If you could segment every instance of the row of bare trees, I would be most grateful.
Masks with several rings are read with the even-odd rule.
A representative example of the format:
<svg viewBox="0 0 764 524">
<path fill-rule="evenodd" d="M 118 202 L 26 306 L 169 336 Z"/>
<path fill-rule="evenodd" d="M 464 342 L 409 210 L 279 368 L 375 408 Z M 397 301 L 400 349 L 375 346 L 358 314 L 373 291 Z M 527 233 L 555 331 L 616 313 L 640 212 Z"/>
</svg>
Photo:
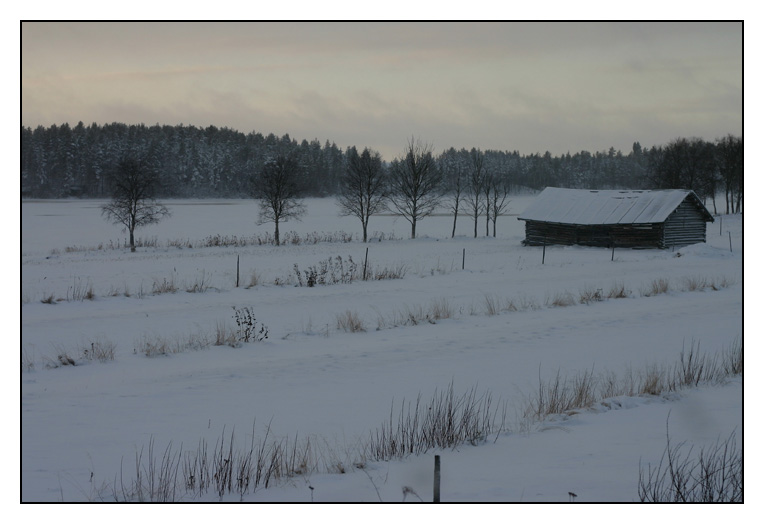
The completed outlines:
<svg viewBox="0 0 764 524">
<path fill-rule="evenodd" d="M 447 189 L 441 168 L 433 156 L 431 146 L 413 138 L 408 143 L 402 155 L 385 166 L 379 153 L 368 148 L 359 153 L 355 147 L 348 148 L 346 170 L 339 180 L 340 188 L 337 200 L 341 215 L 357 217 L 361 222 L 364 242 L 368 241 L 368 224 L 372 215 L 388 209 L 403 216 L 411 225 L 411 238 L 415 238 L 417 223 L 434 212 L 439 205 Z M 300 178 L 300 166 L 290 156 L 288 152 L 282 152 L 271 162 L 267 162 L 259 180 L 255 182 L 253 194 L 260 204 L 259 225 L 271 221 L 275 226 L 274 240 L 279 244 L 279 223 L 291 219 L 300 219 L 305 210 L 300 201 L 300 194 L 297 182 Z"/>
<path fill-rule="evenodd" d="M 357 217 L 361 222 L 364 243 L 368 240 L 369 219 L 375 214 L 389 210 L 404 217 L 411 224 L 411 238 L 415 238 L 418 223 L 441 207 L 448 209 L 454 216 L 452 238 L 455 234 L 456 221 L 459 214 L 468 214 L 474 220 L 474 234 L 477 238 L 479 218 L 484 215 L 486 237 L 492 222 L 495 237 L 497 218 L 506 210 L 509 203 L 510 184 L 508 174 L 485 169 L 485 154 L 479 150 L 457 152 L 458 162 L 446 155 L 437 160 L 430 145 L 411 137 L 402 154 L 388 165 L 383 162 L 380 154 L 368 148 L 359 153 L 355 147 L 348 148 L 346 168 L 339 181 L 340 185 L 337 201 L 341 215 Z M 147 161 L 127 155 L 118 164 L 113 174 L 111 201 L 102 207 L 103 216 L 122 227 L 129 233 L 131 251 L 135 250 L 134 229 L 154 223 L 169 215 L 168 209 L 154 199 L 158 176 Z M 251 194 L 259 203 L 258 224 L 273 223 L 275 244 L 280 245 L 280 225 L 291 219 L 300 220 L 306 210 L 302 200 L 305 191 L 301 186 L 305 170 L 294 151 L 284 147 L 270 157 L 252 179 Z"/>
<path fill-rule="evenodd" d="M 451 150 L 445 152 L 441 157 L 441 163 L 447 186 L 447 207 L 453 216 L 452 237 L 455 235 L 457 218 L 460 213 L 467 214 L 473 221 L 473 235 L 477 238 L 480 217 L 485 216 L 485 235 L 489 236 L 491 222 L 493 226 L 493 236 L 496 237 L 496 224 L 498 217 L 508 209 L 512 178 L 509 170 L 490 168 L 486 165 L 486 157 L 483 151 L 474 148 L 469 151 L 463 149 L 459 151 Z"/>
<path fill-rule="evenodd" d="M 366 241 L 369 218 L 374 214 L 387 209 L 404 217 L 411 224 L 411 238 L 416 238 L 417 223 L 441 208 L 448 210 L 453 216 L 452 238 L 455 234 L 457 218 L 461 214 L 466 214 L 474 220 L 474 237 L 478 236 L 478 223 L 481 216 L 485 216 L 485 235 L 489 235 L 489 225 L 493 223 L 493 236 L 496 236 L 496 224 L 498 217 L 508 209 L 511 184 L 509 172 L 485 169 L 485 154 L 479 150 L 446 152 L 437 159 L 433 154 L 431 146 L 411 137 L 402 154 L 386 168 L 379 154 L 366 148 L 360 155 L 353 147 L 348 150 L 348 161 L 345 175 L 341 178 L 338 202 L 343 215 L 356 216 L 362 224 L 364 242 Z"/>
<path fill-rule="evenodd" d="M 388 210 L 404 217 L 411 224 L 411 238 L 415 238 L 418 223 L 439 209 L 447 211 L 454 217 L 451 236 L 455 235 L 458 215 L 466 215 L 473 221 L 473 237 L 479 236 L 480 220 L 484 218 L 485 234 L 496 236 L 497 218 L 508 211 L 511 191 L 522 171 L 511 159 L 497 160 L 479 149 L 448 149 L 436 158 L 430 145 L 412 137 L 398 157 L 386 164 L 379 153 L 368 148 L 359 153 L 355 146 L 347 149 L 344 169 L 338 177 L 337 201 L 341 215 L 357 217 L 361 222 L 364 243 L 368 240 L 368 225 L 372 215 Z M 743 182 L 742 138 L 728 136 L 714 144 L 698 139 L 676 139 L 663 148 L 654 149 L 649 153 L 648 172 L 653 187 L 694 189 L 702 198 L 711 198 L 716 213 L 716 194 L 724 191 L 727 213 L 741 211 Z M 290 141 L 274 148 L 271 155 L 251 178 L 251 194 L 259 203 L 258 224 L 273 223 L 275 243 L 280 244 L 280 225 L 291 219 L 299 220 L 306 212 L 302 201 L 310 169 Z M 119 163 L 112 185 L 114 189 L 112 202 L 103 208 L 104 215 L 130 232 L 131 247 L 134 251 L 133 234 L 135 228 L 155 222 L 169 214 L 165 208 L 153 200 L 158 178 L 150 163 L 128 157 Z M 635 143 L 635 157 L 642 153 Z"/>
<path fill-rule="evenodd" d="M 650 158 L 648 169 L 648 177 L 653 188 L 681 188 L 692 189 L 703 199 L 710 199 L 715 213 L 718 212 L 716 198 L 718 194 L 724 194 L 727 214 L 741 212 L 743 197 L 743 142 L 741 137 L 728 135 L 712 143 L 698 138 L 677 138 L 656 151 Z"/>
</svg>

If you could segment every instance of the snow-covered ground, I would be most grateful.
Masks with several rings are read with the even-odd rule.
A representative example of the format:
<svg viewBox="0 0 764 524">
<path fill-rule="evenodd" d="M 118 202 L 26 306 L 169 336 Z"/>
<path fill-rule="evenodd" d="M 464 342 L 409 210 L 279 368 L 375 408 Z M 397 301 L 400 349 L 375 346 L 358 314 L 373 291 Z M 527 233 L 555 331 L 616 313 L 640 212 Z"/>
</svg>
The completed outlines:
<svg viewBox="0 0 764 524">
<path fill-rule="evenodd" d="M 742 217 L 728 216 L 708 226 L 708 243 L 675 250 L 615 250 L 575 247 L 547 247 L 542 266 L 542 248 L 521 246 L 524 224 L 515 218 L 532 197 L 517 197 L 498 225 L 498 238 L 472 238 L 469 218 L 459 217 L 456 239 L 450 237 L 452 217 L 432 216 L 418 224 L 419 239 L 406 239 L 410 227 L 402 217 L 373 216 L 369 231 L 384 233 L 383 241 L 197 248 L 167 247 L 167 242 L 184 239 L 192 244 L 212 235 L 247 237 L 272 233 L 272 225 L 255 226 L 256 204 L 248 200 L 168 201 L 172 218 L 138 232 L 139 237 L 156 239 L 156 248 L 108 249 L 124 241 L 124 234 L 101 218 L 98 201 L 22 202 L 21 361 L 33 369 L 21 373 L 21 496 L 24 501 L 77 501 L 97 499 L 98 488 L 113 482 L 122 467 L 125 482 L 134 474 L 135 452 L 148 446 L 195 449 L 202 438 L 212 447 L 223 432 L 235 432 L 238 443 L 262 436 L 269 422 L 271 435 L 308 437 L 336 455 L 324 461 L 351 461 L 355 446 L 390 417 L 391 403 L 428 397 L 452 384 L 457 396 L 470 390 L 488 391 L 508 407 L 507 431 L 481 445 L 442 451 L 442 501 L 567 502 L 574 491 L 577 502 L 637 500 L 639 464 L 658 462 L 665 447 L 667 421 L 673 442 L 685 441 L 699 449 L 736 432 L 742 446 L 743 390 L 741 378 L 664 397 L 622 397 L 615 409 L 597 409 L 528 426 L 515 415 L 543 379 L 586 372 L 623 374 L 675 363 L 684 347 L 715 355 L 743 337 Z M 313 472 L 246 496 L 244 501 L 401 502 L 405 486 L 431 501 L 433 450 L 426 455 L 347 469 L 345 474 Z M 268 340 L 235 348 L 220 345 L 151 359 L 135 351 L 147 340 L 183 341 L 195 335 L 213 336 L 221 323 L 234 327 L 233 309 L 247 306 L 269 330 Z M 370 267 L 405 268 L 405 278 L 311 287 L 296 287 L 295 264 L 303 271 L 330 258 L 363 263 L 367 246 Z M 283 224 L 282 231 L 360 234 L 358 219 L 338 216 L 334 200 L 313 199 L 303 221 Z M 50 367 L 62 351 L 73 356 L 97 341 L 115 344 L 115 360 L 105 363 L 77 360 L 77 366 Z M 436 303 L 449 305 L 452 317 L 414 326 L 400 324 L 405 315 Z M 559 307 L 554 300 L 624 286 L 630 297 Z M 338 328 L 337 317 L 350 312 L 358 315 L 366 331 L 348 334 Z M 488 305 L 511 300 L 521 310 L 488 315 Z M 643 296 L 658 278 L 670 282 L 667 294 Z M 689 283 L 705 280 L 717 283 L 718 290 L 688 291 Z M 174 293 L 154 294 L 151 289 L 170 281 L 179 289 Z M 92 288 L 95 300 L 66 300 Z M 210 287 L 203 294 L 185 291 L 199 281 Z M 240 262 L 241 287 L 235 288 L 237 256 Z M 260 283 L 246 289 L 254 271 Z M 200 500 L 219 500 L 212 491 Z"/>
</svg>

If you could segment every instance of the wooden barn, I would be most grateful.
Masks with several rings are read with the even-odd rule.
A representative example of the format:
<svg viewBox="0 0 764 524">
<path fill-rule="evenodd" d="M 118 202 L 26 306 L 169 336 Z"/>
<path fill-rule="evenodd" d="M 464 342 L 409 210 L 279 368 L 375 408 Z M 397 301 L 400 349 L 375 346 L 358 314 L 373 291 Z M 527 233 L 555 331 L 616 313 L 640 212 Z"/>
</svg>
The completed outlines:
<svg viewBox="0 0 764 524">
<path fill-rule="evenodd" d="M 525 221 L 526 236 L 524 245 L 558 244 L 609 247 L 664 248 L 706 242 L 706 222 L 714 222 L 713 217 L 693 191 L 688 190 L 578 190 L 547 187 L 517 219 Z"/>
</svg>

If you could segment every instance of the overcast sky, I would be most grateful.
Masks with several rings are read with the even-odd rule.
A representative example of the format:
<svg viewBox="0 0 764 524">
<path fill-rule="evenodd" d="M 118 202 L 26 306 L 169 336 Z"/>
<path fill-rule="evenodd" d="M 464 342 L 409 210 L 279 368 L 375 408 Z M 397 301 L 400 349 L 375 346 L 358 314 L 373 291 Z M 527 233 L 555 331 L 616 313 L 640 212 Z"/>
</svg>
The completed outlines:
<svg viewBox="0 0 764 524">
<path fill-rule="evenodd" d="M 743 32 L 742 23 L 101 23 L 56 23 L 22 23 L 21 34 L 21 117 L 23 126 L 112 122 L 229 127 L 244 132 L 288 134 L 293 138 L 336 142 L 343 149 L 350 145 L 377 149 L 387 161 L 398 155 L 412 135 L 433 145 L 435 153 L 449 147 L 516 150 L 521 153 L 599 151 L 614 147 L 628 153 L 636 140 L 644 146 L 660 145 L 680 136 L 712 140 L 728 134 L 742 135 L 743 107 Z"/>
</svg>

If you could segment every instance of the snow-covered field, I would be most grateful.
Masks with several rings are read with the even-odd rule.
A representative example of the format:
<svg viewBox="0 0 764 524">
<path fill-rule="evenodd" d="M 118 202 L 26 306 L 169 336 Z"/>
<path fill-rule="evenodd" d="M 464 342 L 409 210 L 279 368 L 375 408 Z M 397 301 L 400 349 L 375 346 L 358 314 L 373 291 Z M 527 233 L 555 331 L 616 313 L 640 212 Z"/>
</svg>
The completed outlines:
<svg viewBox="0 0 764 524">
<path fill-rule="evenodd" d="M 262 437 L 269 422 L 271 435 L 307 437 L 323 446 L 323 463 L 344 463 L 345 474 L 312 472 L 245 496 L 244 501 L 401 502 L 405 486 L 425 500 L 432 500 L 433 452 L 386 463 L 367 462 L 363 471 L 348 464 L 358 443 L 389 418 L 392 403 L 429 397 L 452 384 L 458 396 L 476 387 L 508 405 L 506 431 L 482 444 L 437 452 L 442 458 L 441 500 L 464 502 L 567 502 L 574 491 L 577 502 L 636 501 L 639 464 L 658 462 L 665 447 L 667 419 L 673 443 L 685 441 L 699 449 L 735 433 L 742 447 L 743 391 L 741 379 L 666 396 L 620 398 L 618 409 L 595 409 L 537 424 L 524 424 L 517 413 L 543 380 L 585 372 L 623 374 L 676 363 L 683 348 L 716 354 L 742 339 L 743 251 L 742 217 L 728 216 L 708 226 L 708 243 L 675 250 L 615 250 L 575 247 L 547 247 L 542 266 L 542 248 L 521 246 L 524 224 L 511 215 L 499 218 L 497 238 L 472 238 L 469 218 L 459 217 L 456 239 L 450 238 L 452 217 L 432 216 L 418 224 L 419 239 L 408 240 L 409 224 L 401 217 L 373 216 L 369 230 L 384 233 L 384 241 L 203 248 L 167 247 L 169 241 L 197 242 L 211 235 L 247 237 L 272 233 L 272 225 L 255 226 L 257 207 L 251 200 L 168 201 L 173 217 L 136 233 L 143 238 L 156 239 L 156 247 L 109 249 L 126 235 L 101 218 L 98 201 L 23 201 L 21 252 L 21 351 L 26 370 L 21 373 L 21 497 L 23 501 L 99 501 L 99 489 L 135 475 L 135 454 L 151 442 L 160 456 L 168 444 L 194 451 L 201 439 L 213 447 L 222 434 L 234 431 L 238 442 Z M 191 337 L 213 336 L 222 323 L 234 327 L 233 309 L 247 306 L 269 330 L 267 341 L 148 358 L 138 350 L 148 340 L 184 341 Z M 370 267 L 405 268 L 405 278 L 311 287 L 296 287 L 295 264 L 303 271 L 330 258 L 362 264 L 367 246 Z M 360 222 L 338 215 L 334 200 L 313 199 L 303 221 L 283 224 L 282 231 L 360 234 Z M 115 360 L 104 363 L 77 358 L 76 366 L 52 367 L 61 352 L 77 357 L 93 343 L 114 343 Z M 554 300 L 624 286 L 630 297 L 555 307 Z M 448 304 L 452 318 L 402 326 L 405 315 L 436 304 Z M 350 334 L 338 328 L 338 315 L 357 313 L 366 331 Z M 488 305 L 510 301 L 520 310 L 488 315 Z M 669 293 L 643 296 L 658 278 L 669 281 Z M 717 290 L 688 291 L 689 283 L 705 280 L 719 284 Z M 533 197 L 516 197 L 508 211 L 516 216 Z M 152 290 L 172 282 L 178 291 L 159 294 Z M 200 282 L 209 288 L 201 294 L 186 291 Z M 95 300 L 71 300 L 92 289 Z M 240 261 L 241 287 L 235 288 L 237 256 Z M 213 489 L 199 500 L 219 500 Z M 254 271 L 259 284 L 247 289 Z"/>
</svg>

